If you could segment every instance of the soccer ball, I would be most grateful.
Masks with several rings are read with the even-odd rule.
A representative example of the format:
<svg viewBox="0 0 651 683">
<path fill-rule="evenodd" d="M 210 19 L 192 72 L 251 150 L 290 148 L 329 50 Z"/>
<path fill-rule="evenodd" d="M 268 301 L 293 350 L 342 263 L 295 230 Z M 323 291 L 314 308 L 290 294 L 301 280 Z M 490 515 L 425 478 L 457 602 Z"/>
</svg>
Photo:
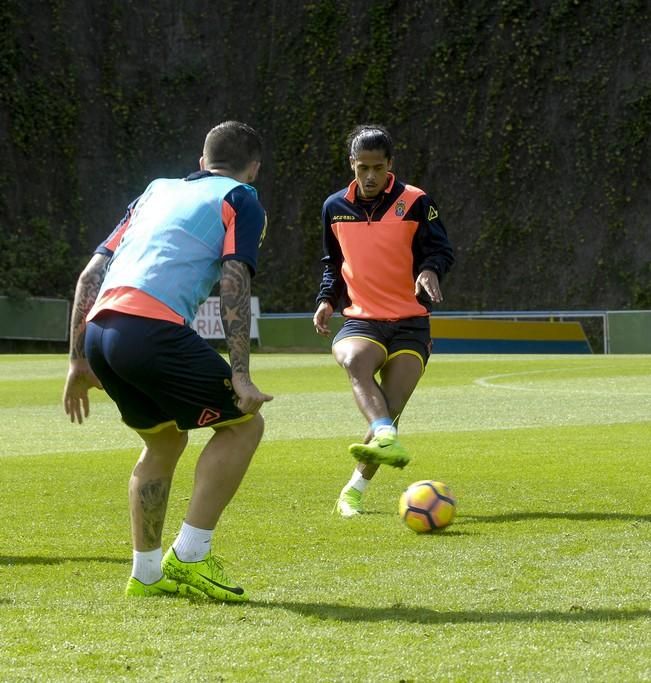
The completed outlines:
<svg viewBox="0 0 651 683">
<path fill-rule="evenodd" d="M 399 505 L 399 512 L 400 516 L 409 528 L 418 533 L 427 533 L 442 529 L 453 522 L 456 512 L 456 498 L 448 486 L 440 481 L 423 480 L 412 483 L 401 495 Z"/>
</svg>

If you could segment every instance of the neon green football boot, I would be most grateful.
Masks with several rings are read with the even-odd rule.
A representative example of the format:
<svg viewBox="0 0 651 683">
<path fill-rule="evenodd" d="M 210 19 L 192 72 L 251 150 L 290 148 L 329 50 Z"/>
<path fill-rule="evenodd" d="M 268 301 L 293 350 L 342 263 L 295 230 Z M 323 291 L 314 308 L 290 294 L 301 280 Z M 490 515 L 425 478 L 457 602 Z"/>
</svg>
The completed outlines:
<svg viewBox="0 0 651 683">
<path fill-rule="evenodd" d="M 349 451 L 351 455 L 361 462 L 371 464 L 381 465 L 383 464 L 399 468 L 403 468 L 408 464 L 410 457 L 404 448 L 397 439 L 397 435 L 393 433 L 387 433 L 373 437 L 369 443 L 365 444 L 353 444 L 349 446 Z"/>
<path fill-rule="evenodd" d="M 184 562 L 179 559 L 171 546 L 162 560 L 162 570 L 167 578 L 173 579 L 181 584 L 186 584 L 198 590 L 214 600 L 240 602 L 248 601 L 248 596 L 242 588 L 229 579 L 224 570 L 222 561 L 218 558 L 209 554 L 204 560 L 196 562 Z"/>
<path fill-rule="evenodd" d="M 350 518 L 361 515 L 363 511 L 362 502 L 362 493 L 353 487 L 349 487 L 342 490 L 335 505 L 335 509 L 343 518 Z"/>
<path fill-rule="evenodd" d="M 164 595 L 199 596 L 204 596 L 201 592 L 188 585 L 180 584 L 173 580 L 163 576 L 161 579 L 151 584 L 145 584 L 133 577 L 129 578 L 125 591 L 125 595 L 129 597 L 148 597 Z"/>
</svg>

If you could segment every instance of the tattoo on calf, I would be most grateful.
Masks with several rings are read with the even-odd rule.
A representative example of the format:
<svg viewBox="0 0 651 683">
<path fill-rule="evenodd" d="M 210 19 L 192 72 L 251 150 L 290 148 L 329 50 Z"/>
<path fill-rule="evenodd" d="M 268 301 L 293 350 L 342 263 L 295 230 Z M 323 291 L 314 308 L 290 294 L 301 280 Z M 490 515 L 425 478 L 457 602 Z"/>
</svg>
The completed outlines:
<svg viewBox="0 0 651 683">
<path fill-rule="evenodd" d="M 139 487 L 138 492 L 142 513 L 142 525 L 143 541 L 148 545 L 154 545 L 160 542 L 171 484 L 171 479 L 149 480 Z"/>
</svg>

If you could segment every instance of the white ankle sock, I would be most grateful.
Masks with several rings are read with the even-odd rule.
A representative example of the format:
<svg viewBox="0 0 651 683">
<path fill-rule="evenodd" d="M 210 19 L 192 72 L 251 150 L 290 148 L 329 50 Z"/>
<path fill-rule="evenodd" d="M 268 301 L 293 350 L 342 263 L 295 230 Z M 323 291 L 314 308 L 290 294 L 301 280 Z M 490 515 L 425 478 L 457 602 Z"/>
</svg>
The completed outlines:
<svg viewBox="0 0 651 683">
<path fill-rule="evenodd" d="M 133 551 L 133 557 L 132 576 L 140 581 L 144 584 L 151 584 L 156 582 L 162 578 L 163 574 L 161 570 L 162 553 L 162 549 L 159 548 L 151 551 Z"/>
<path fill-rule="evenodd" d="M 397 434 L 397 429 L 392 425 L 381 425 L 374 430 L 374 436 L 379 436 L 383 434 Z"/>
<path fill-rule="evenodd" d="M 345 488 L 354 488 L 362 493 L 371 481 L 364 478 L 359 470 L 355 469 L 348 483 Z"/>
<path fill-rule="evenodd" d="M 210 552 L 212 538 L 214 530 L 199 529 L 183 522 L 181 529 L 172 546 L 179 560 L 186 562 L 197 562 L 203 560 Z"/>
</svg>

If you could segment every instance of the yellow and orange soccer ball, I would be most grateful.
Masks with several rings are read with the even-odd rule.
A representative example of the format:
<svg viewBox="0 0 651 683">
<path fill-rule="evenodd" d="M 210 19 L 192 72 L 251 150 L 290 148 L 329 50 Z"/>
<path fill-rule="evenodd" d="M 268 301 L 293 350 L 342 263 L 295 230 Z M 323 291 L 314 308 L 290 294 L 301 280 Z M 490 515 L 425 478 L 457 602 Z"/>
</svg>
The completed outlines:
<svg viewBox="0 0 651 683">
<path fill-rule="evenodd" d="M 407 526 L 417 533 L 428 533 L 443 529 L 452 523 L 456 514 L 456 498 L 448 486 L 442 482 L 430 480 L 422 480 L 412 483 L 402 494 L 399 501 L 399 512 L 400 516 Z"/>
</svg>

